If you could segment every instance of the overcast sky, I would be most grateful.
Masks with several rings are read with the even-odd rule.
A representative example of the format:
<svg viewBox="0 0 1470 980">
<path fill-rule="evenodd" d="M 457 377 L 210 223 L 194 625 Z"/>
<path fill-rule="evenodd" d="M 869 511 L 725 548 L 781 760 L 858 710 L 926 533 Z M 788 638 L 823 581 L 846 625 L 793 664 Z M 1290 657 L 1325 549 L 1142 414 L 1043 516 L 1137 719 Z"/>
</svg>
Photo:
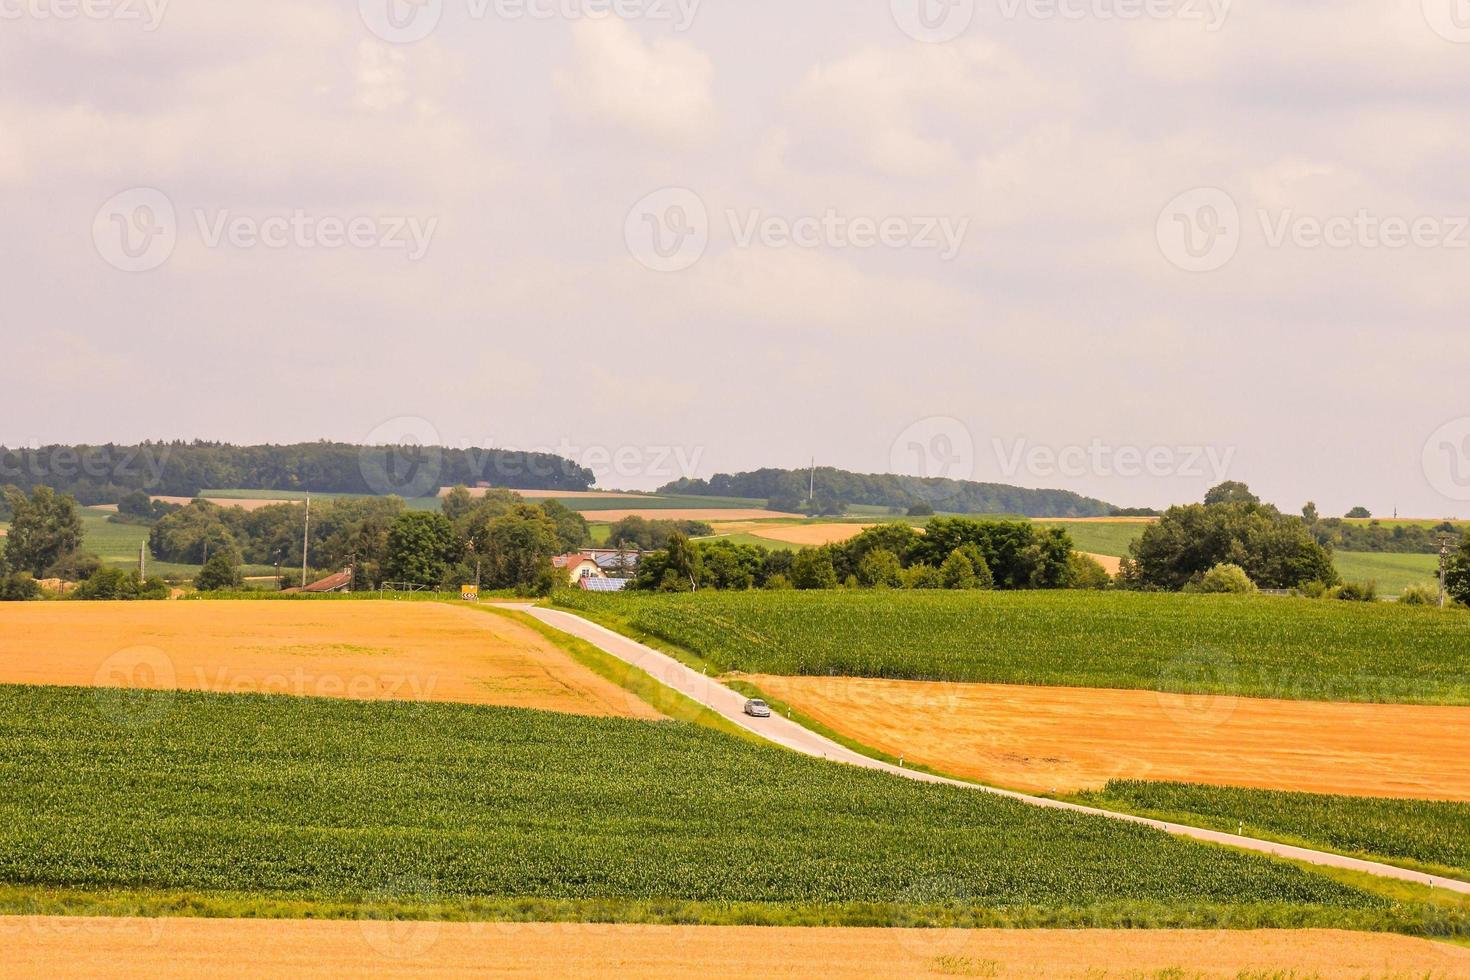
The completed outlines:
<svg viewBox="0 0 1470 980">
<path fill-rule="evenodd" d="M 243 442 L 434 437 L 445 444 L 557 449 L 593 465 L 604 487 L 648 488 L 679 475 L 818 462 L 864 471 L 907 471 L 1070 489 L 1133 506 L 1196 499 L 1221 476 L 1244 480 L 1277 504 L 1424 516 L 1470 515 L 1470 227 L 1470 15 L 1451 0 L 703 0 L 620 0 L 622 16 L 594 16 L 599 0 L 190 0 L 0 0 L 0 200 L 10 233 L 0 237 L 5 444 L 199 437 Z"/>
</svg>

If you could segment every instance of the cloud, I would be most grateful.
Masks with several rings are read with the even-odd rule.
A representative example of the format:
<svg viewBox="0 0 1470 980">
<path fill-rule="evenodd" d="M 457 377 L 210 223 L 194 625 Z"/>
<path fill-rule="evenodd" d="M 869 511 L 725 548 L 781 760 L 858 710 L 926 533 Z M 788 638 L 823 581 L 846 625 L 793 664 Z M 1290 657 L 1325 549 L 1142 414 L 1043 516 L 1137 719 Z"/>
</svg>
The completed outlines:
<svg viewBox="0 0 1470 980">
<path fill-rule="evenodd" d="M 292 197 L 315 196 L 321 187 L 342 198 L 423 197 L 426 185 L 453 186 L 464 174 L 500 171 L 466 122 L 446 105 L 455 94 L 459 62 L 430 42 L 400 50 L 367 38 L 361 24 L 345 10 L 334 14 L 318 9 L 301 13 L 267 3 L 256 17 L 223 16 L 219 22 L 198 19 L 197 11 L 173 11 L 158 35 L 146 35 L 144 43 L 165 45 L 156 73 L 140 76 L 138 64 L 107 48 L 92 70 L 92 86 L 69 93 L 64 82 L 44 97 L 30 96 L 21 87 L 58 70 L 55 65 L 0 63 L 0 133 L 16 135 L 0 159 L 0 181 L 55 180 L 76 191 L 77 181 L 98 178 L 119 188 L 141 182 L 173 191 L 186 186 L 214 185 L 290 203 Z M 216 59 L 195 56 L 221 44 L 221 29 L 240 22 L 239 43 Z M 56 52 L 68 51 L 79 42 L 56 40 Z M 126 42 L 114 24 L 107 44 Z M 114 88 L 133 93 L 121 102 L 109 96 Z M 277 35 L 265 29 L 278 13 Z"/>
<path fill-rule="evenodd" d="M 662 37 L 648 44 L 623 20 L 613 17 L 579 20 L 573 24 L 574 65 L 554 72 L 553 81 L 565 107 L 576 118 L 592 126 L 620 129 L 672 144 L 690 144 L 710 135 L 716 122 L 711 86 L 715 68 L 710 58 L 691 43 Z"/>
<path fill-rule="evenodd" d="M 992 142 L 1027 124 L 1028 118 L 1044 106 L 1054 107 L 1072 101 L 1066 87 L 1038 74 L 997 44 L 973 39 L 941 45 L 866 46 L 809 70 L 794 92 L 792 102 L 800 118 L 884 174 L 901 177 L 937 177 L 960 170 L 974 146 Z"/>
</svg>

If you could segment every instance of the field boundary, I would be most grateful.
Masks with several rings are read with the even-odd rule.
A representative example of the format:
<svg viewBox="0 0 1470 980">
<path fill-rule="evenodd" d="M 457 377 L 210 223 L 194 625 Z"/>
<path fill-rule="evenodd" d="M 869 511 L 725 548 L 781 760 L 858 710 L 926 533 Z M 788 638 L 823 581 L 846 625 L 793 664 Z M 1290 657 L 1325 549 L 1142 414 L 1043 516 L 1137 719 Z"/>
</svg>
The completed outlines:
<svg viewBox="0 0 1470 980">
<path fill-rule="evenodd" d="M 656 676 L 666 684 L 678 685 L 684 693 L 774 744 L 823 759 L 882 771 L 905 778 L 992 793 L 1035 806 L 1058 809 L 1140 824 L 1173 835 L 1311 864 L 1348 870 L 1470 895 L 1470 882 L 1418 872 L 1393 865 L 1331 852 L 1077 804 L 1067 800 L 1035 796 L 897 766 L 869 757 L 780 716 L 757 721 L 744 717 L 742 708 L 745 697 L 714 677 L 698 674 L 675 658 L 567 610 L 529 606 L 525 610 L 547 624 L 592 642 L 610 654 L 638 665 L 652 662 L 660 666 Z"/>
<path fill-rule="evenodd" d="M 1223 929 L 1228 930 L 1325 928 L 1431 937 L 1407 909 L 1356 910 L 1278 903 L 1176 905 L 1144 900 L 1126 900 L 1065 908 L 970 906 L 891 903 L 776 903 L 620 898 L 577 899 L 479 896 L 460 900 L 400 901 L 373 894 L 318 898 L 171 889 L 81 889 L 42 885 L 0 885 L 0 927 L 8 916 L 64 917 L 313 919 L 342 921 L 421 920 L 449 922 L 530 922 L 551 923 L 868 928 Z"/>
</svg>

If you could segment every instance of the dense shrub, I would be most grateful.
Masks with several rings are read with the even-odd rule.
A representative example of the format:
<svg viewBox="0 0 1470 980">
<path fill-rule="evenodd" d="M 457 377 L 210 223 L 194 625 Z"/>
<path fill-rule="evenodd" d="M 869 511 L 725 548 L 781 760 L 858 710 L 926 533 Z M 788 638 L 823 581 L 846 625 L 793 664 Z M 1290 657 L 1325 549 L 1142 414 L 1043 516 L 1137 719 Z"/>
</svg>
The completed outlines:
<svg viewBox="0 0 1470 980">
<path fill-rule="evenodd" d="M 1439 602 L 1438 592 L 1421 585 L 1410 585 L 1403 590 L 1396 601 L 1403 604 L 1421 606 L 1437 606 Z"/>
<path fill-rule="evenodd" d="M 0 601 L 23 601 L 41 598 L 42 591 L 40 586 L 29 572 L 16 572 L 6 575 L 0 576 Z"/>
<path fill-rule="evenodd" d="M 1068 574 L 1067 583 L 1070 588 L 1079 589 L 1105 589 L 1113 585 L 1113 578 L 1101 564 L 1088 555 L 1073 551 L 1068 560 Z"/>
<path fill-rule="evenodd" d="M 1249 594 L 1258 590 L 1244 570 L 1236 564 L 1223 563 L 1213 567 L 1201 576 L 1199 580 L 1186 586 L 1184 591 L 1209 594 L 1214 593 Z"/>
<path fill-rule="evenodd" d="M 169 586 L 161 578 L 151 577 L 140 584 L 136 572 L 119 568 L 103 568 L 79 585 L 71 597 L 83 600 L 148 600 L 167 599 L 170 593 Z"/>
<path fill-rule="evenodd" d="M 240 588 L 243 583 L 238 556 L 231 551 L 221 550 L 211 555 L 194 580 L 194 587 L 200 591 L 235 590 Z"/>
<path fill-rule="evenodd" d="M 1330 591 L 1330 598 L 1347 601 L 1376 602 L 1378 597 L 1376 582 L 1370 580 L 1366 582 L 1347 582 Z"/>
</svg>

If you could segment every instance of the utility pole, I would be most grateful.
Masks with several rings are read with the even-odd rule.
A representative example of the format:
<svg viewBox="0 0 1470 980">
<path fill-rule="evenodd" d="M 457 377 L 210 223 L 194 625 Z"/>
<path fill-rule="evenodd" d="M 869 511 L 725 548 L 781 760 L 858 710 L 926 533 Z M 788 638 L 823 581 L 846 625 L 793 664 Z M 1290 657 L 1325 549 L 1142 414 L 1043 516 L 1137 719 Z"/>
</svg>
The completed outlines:
<svg viewBox="0 0 1470 980">
<path fill-rule="evenodd" d="M 1439 553 L 1439 608 L 1443 609 L 1446 604 L 1446 570 L 1447 562 L 1450 552 L 1450 544 L 1453 539 L 1450 535 L 1442 534 L 1439 537 L 1441 547 Z"/>
<path fill-rule="evenodd" d="M 139 583 L 146 581 L 146 567 L 145 554 L 146 544 L 140 541 L 139 564 Z"/>
<path fill-rule="evenodd" d="M 814 482 L 815 460 L 814 455 L 811 460 L 811 466 L 809 474 L 809 503 L 814 502 Z"/>
<path fill-rule="evenodd" d="M 303 535 L 303 555 L 301 588 L 304 590 L 307 584 L 308 552 L 309 538 L 310 497 L 308 493 L 305 503 L 305 515 Z"/>
</svg>

